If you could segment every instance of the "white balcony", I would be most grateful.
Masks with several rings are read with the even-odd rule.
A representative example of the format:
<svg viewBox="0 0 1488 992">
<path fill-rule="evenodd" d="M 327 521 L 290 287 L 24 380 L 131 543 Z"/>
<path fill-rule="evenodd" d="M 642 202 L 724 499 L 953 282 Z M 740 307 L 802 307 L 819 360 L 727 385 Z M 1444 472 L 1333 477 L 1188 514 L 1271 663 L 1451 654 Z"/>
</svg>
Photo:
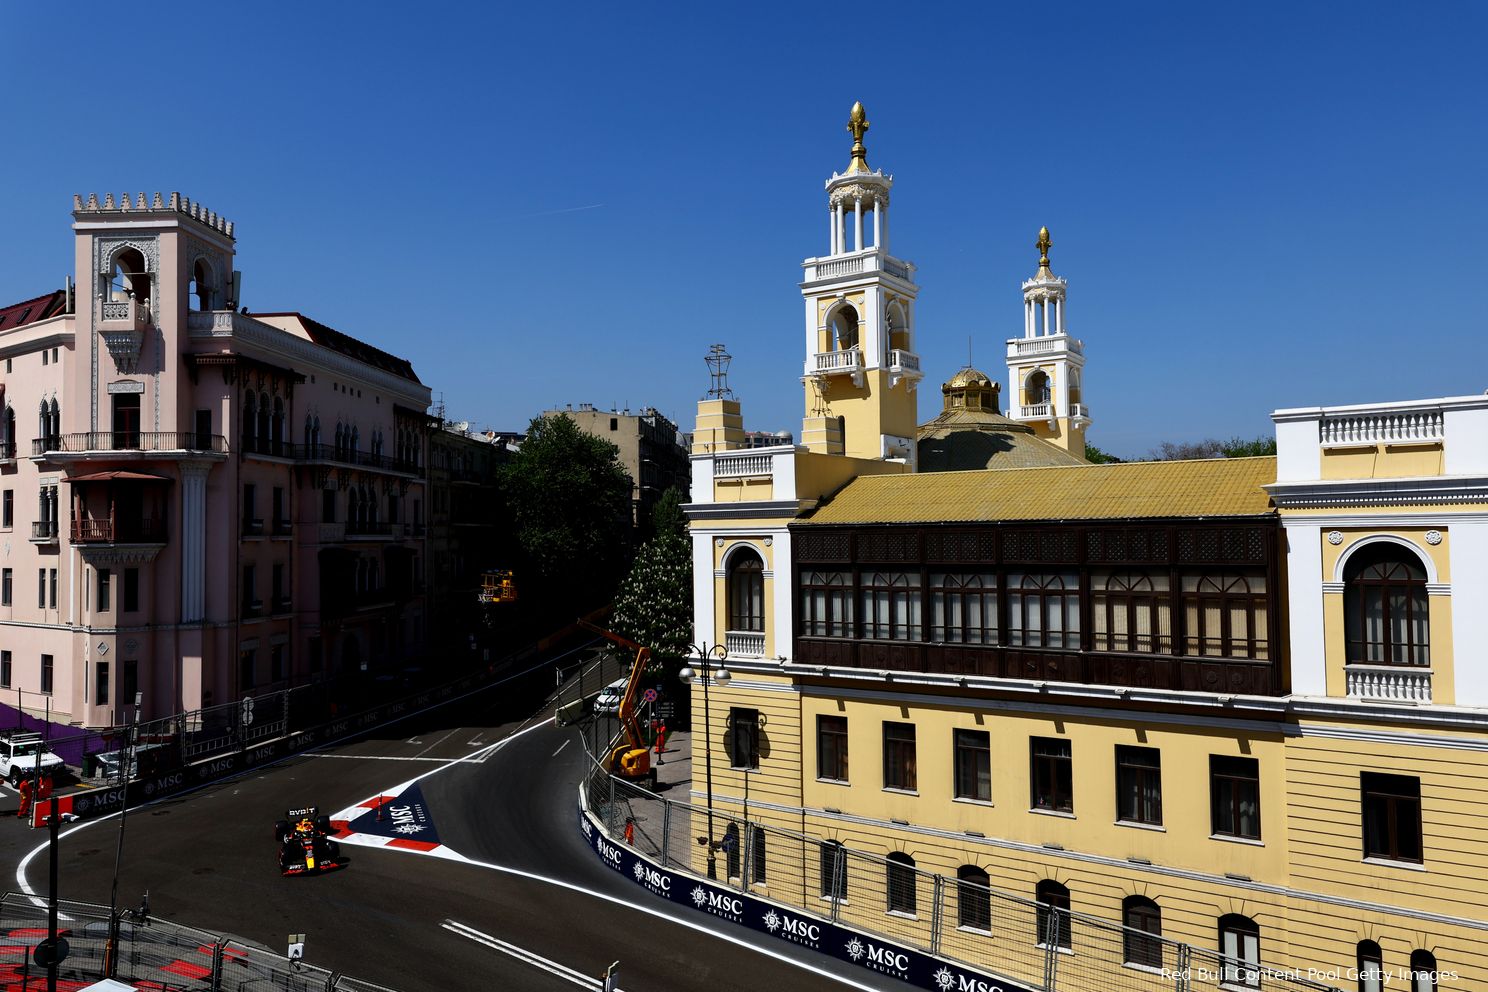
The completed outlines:
<svg viewBox="0 0 1488 992">
<path fill-rule="evenodd" d="M 888 352 L 887 370 L 890 376 L 889 384 L 891 389 L 902 380 L 908 380 L 909 388 L 913 390 L 918 381 L 922 378 L 920 359 L 917 354 L 905 350 L 893 349 Z"/>
<path fill-rule="evenodd" d="M 1079 418 L 1090 419 L 1090 411 L 1087 405 L 1079 403 L 1072 403 L 1070 406 L 1070 414 L 1072 418 Z"/>
<path fill-rule="evenodd" d="M 726 631 L 725 640 L 727 650 L 729 657 L 749 657 L 754 658 L 763 657 L 765 637 L 763 632 Z"/>
<path fill-rule="evenodd" d="M 1052 354 L 1067 350 L 1076 354 L 1083 354 L 1083 343 L 1067 334 L 1057 334 L 1045 336 L 1017 338 L 1008 340 L 1007 357 L 1011 359 L 1030 356 Z"/>
<path fill-rule="evenodd" d="M 912 281 L 914 268 L 912 264 L 891 257 L 875 249 L 869 248 L 858 252 L 808 259 L 803 264 L 805 282 L 809 282 L 846 277 L 864 276 L 881 272 L 906 281 Z"/>
<path fill-rule="evenodd" d="M 1019 407 L 1013 419 L 1049 419 L 1053 416 L 1051 404 L 1045 403 Z"/>
<path fill-rule="evenodd" d="M 856 385 L 862 385 L 864 370 L 863 354 L 858 349 L 851 349 L 844 351 L 832 351 L 813 354 L 807 361 L 805 372 L 809 376 L 851 375 Z"/>
<path fill-rule="evenodd" d="M 1373 413 L 1348 416 L 1325 416 L 1320 423 L 1320 442 L 1326 446 L 1367 445 L 1381 443 L 1425 443 L 1440 442 L 1445 439 L 1445 417 L 1439 409 Z"/>
<path fill-rule="evenodd" d="M 746 451 L 737 453 L 719 453 L 714 456 L 713 473 L 715 478 L 732 478 L 767 477 L 773 474 L 773 455 Z"/>
<path fill-rule="evenodd" d="M 1424 704 L 1431 704 L 1431 669 L 1397 666 L 1346 665 L 1346 694 L 1355 698 Z"/>
</svg>

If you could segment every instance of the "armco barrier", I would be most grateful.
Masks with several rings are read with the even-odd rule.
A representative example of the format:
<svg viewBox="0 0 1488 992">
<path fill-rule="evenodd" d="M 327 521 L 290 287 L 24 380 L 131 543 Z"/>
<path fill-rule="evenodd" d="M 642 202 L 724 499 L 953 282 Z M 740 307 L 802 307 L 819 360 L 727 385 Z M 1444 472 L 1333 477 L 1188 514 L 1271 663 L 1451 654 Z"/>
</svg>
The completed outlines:
<svg viewBox="0 0 1488 992">
<path fill-rule="evenodd" d="M 804 947 L 857 966 L 892 977 L 934 992 L 1036 992 L 1032 987 L 970 970 L 961 963 L 945 960 L 884 939 L 879 935 L 858 931 L 813 914 L 724 887 L 709 880 L 661 866 L 624 845 L 611 840 L 596 820 L 585 810 L 581 794 L 578 810 L 580 829 L 591 849 L 607 867 L 626 877 L 651 894 L 782 941 Z"/>
</svg>

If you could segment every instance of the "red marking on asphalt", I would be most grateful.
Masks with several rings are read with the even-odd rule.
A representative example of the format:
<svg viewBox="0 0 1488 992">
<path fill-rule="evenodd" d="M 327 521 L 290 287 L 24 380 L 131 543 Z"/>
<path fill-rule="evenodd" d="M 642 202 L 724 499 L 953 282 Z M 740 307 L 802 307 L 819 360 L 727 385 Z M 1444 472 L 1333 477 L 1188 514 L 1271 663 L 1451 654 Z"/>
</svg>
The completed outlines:
<svg viewBox="0 0 1488 992">
<path fill-rule="evenodd" d="M 345 820 L 330 820 L 332 833 L 337 836 L 346 836 L 350 834 L 349 825 L 349 821 Z"/>
<path fill-rule="evenodd" d="M 247 952 L 231 948 L 223 948 L 222 951 L 224 958 L 233 960 L 247 958 Z M 198 945 L 197 952 L 211 958 L 216 952 L 217 948 L 212 945 Z"/>
<path fill-rule="evenodd" d="M 386 846 L 390 847 L 401 848 L 419 851 L 431 851 L 441 846 L 436 843 L 403 838 L 398 838 L 390 841 Z"/>
<path fill-rule="evenodd" d="M 377 796 L 358 804 L 360 808 L 374 809 L 390 801 L 396 797 L 381 796 Z"/>
<path fill-rule="evenodd" d="M 50 930 L 46 928 L 19 928 L 8 931 L 8 935 L 12 937 L 50 936 Z M 69 931 L 59 931 L 59 934 L 71 932 Z"/>
<path fill-rule="evenodd" d="M 211 974 L 211 969 L 180 960 L 178 960 L 164 966 L 160 970 L 193 979 L 201 979 L 207 977 Z"/>
</svg>

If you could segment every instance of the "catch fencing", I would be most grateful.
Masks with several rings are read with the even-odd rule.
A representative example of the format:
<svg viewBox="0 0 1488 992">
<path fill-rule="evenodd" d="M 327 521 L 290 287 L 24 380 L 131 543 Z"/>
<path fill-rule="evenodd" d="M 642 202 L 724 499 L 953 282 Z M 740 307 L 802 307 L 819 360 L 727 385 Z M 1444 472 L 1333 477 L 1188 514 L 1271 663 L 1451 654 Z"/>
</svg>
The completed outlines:
<svg viewBox="0 0 1488 992">
<path fill-rule="evenodd" d="M 109 907 L 71 901 L 59 901 L 59 934 L 68 944 L 67 957 L 57 965 L 59 984 L 69 988 L 111 977 L 132 985 L 177 992 L 389 992 L 394 990 L 292 960 L 265 949 L 204 930 L 127 912 L 118 925 L 119 942 L 115 972 L 110 976 L 105 966 L 109 927 Z M 34 963 L 34 948 L 48 937 L 48 909 L 24 894 L 6 893 L 0 900 L 0 984 L 7 988 L 44 990 L 47 986 L 47 969 Z"/>
<path fill-rule="evenodd" d="M 986 876 L 952 877 L 924 871 L 903 860 L 855 851 L 835 842 L 668 799 L 609 774 L 596 762 L 582 784 L 582 800 L 614 846 L 622 845 L 666 868 L 686 872 L 933 956 L 1011 980 L 1026 989 L 1053 992 L 1338 992 L 1335 987 L 1308 980 L 1292 972 L 1234 958 L 1063 907 L 990 888 Z"/>
</svg>

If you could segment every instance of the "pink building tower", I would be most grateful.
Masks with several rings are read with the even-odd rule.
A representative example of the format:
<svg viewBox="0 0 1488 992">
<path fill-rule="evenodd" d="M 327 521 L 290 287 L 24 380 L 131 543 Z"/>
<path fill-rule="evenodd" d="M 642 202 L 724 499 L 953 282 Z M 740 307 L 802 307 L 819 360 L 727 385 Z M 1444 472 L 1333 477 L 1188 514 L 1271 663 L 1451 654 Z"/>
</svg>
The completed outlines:
<svg viewBox="0 0 1488 992">
<path fill-rule="evenodd" d="M 241 297 L 232 223 L 176 194 L 74 198 L 76 287 L 0 309 L 0 701 L 90 728 L 122 722 L 142 691 L 146 719 L 350 672 L 375 672 L 417 655 L 423 646 L 424 460 L 430 394 L 408 362 L 292 311 L 249 315 Z"/>
</svg>

